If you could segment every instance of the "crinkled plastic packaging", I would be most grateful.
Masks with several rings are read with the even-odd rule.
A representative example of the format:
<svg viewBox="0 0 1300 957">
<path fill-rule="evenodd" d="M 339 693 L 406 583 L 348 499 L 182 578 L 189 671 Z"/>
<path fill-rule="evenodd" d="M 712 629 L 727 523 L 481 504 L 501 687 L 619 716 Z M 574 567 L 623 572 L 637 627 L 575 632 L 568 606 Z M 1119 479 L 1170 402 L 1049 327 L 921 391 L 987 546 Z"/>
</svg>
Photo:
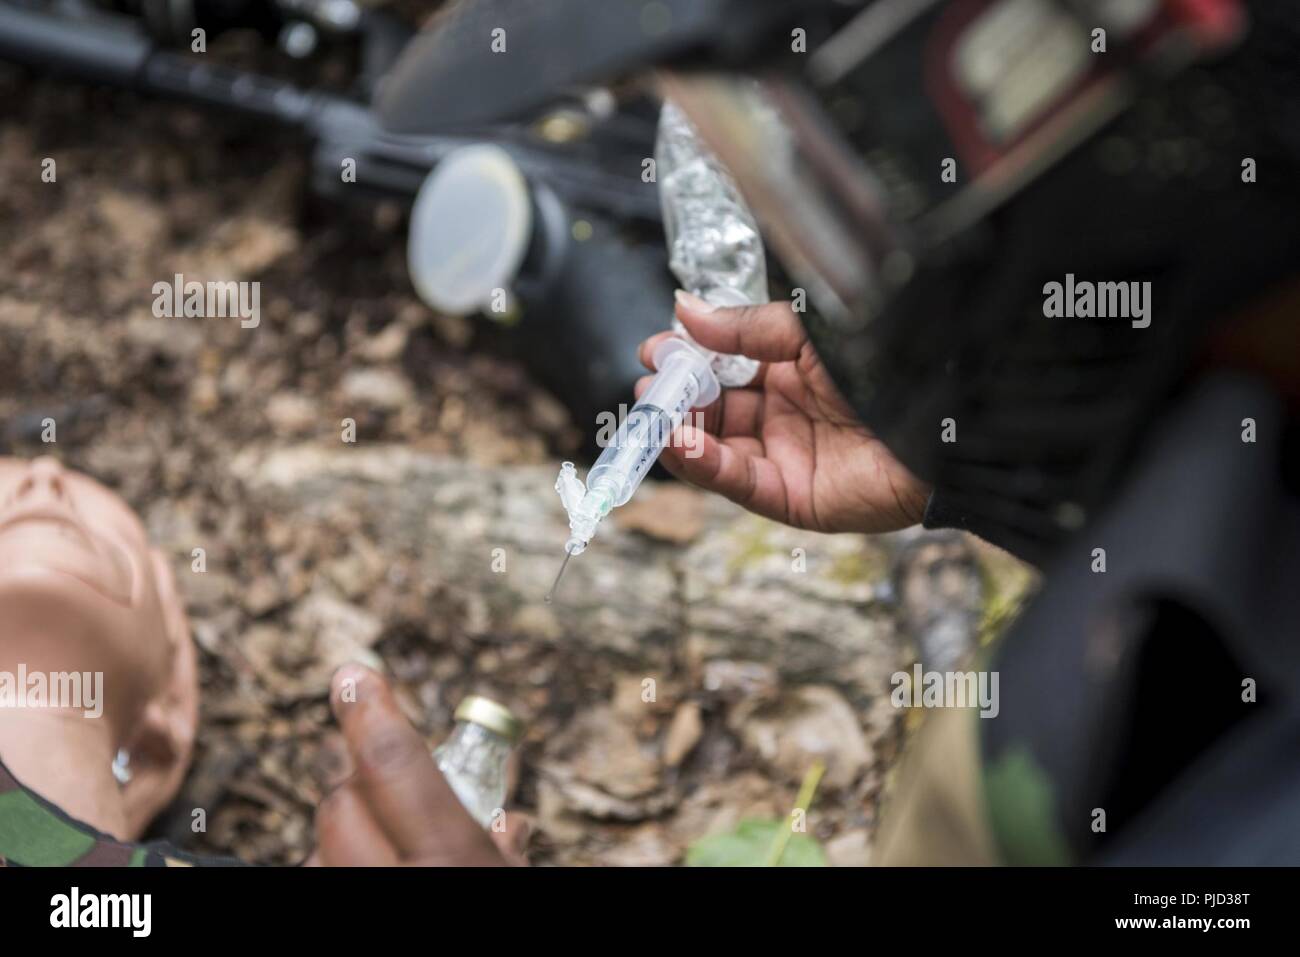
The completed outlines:
<svg viewBox="0 0 1300 957">
<path fill-rule="evenodd" d="M 661 111 L 656 144 L 656 166 L 670 266 L 682 288 L 719 307 L 757 304 L 769 301 L 764 245 L 755 219 L 723 165 L 703 142 L 680 108 L 668 100 Z M 733 387 L 749 384 L 760 364 L 746 357 L 718 355 L 712 366 L 722 386 Z M 674 319 L 674 330 L 684 338 L 691 340 L 679 321 Z"/>
</svg>

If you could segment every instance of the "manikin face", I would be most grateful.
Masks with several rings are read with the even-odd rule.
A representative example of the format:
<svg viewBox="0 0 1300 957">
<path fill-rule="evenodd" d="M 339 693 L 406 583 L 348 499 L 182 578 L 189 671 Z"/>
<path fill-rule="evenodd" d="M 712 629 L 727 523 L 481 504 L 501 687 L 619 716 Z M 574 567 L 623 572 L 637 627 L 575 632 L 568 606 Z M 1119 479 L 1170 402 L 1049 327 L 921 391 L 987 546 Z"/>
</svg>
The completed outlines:
<svg viewBox="0 0 1300 957">
<path fill-rule="evenodd" d="M 88 722 L 74 708 L 66 732 L 99 734 L 111 753 L 123 748 L 130 757 L 131 780 L 118 795 L 125 821 L 117 837 L 135 837 L 176 794 L 192 753 L 197 714 L 196 660 L 185 614 L 166 561 L 149 543 L 143 524 L 120 497 L 87 476 L 65 470 L 56 460 L 45 457 L 30 461 L 0 457 L 0 670 L 23 664 L 31 671 L 102 673 L 102 721 Z M 38 751 L 23 746 L 29 735 L 10 739 L 11 754 L 5 760 L 20 778 L 62 800 L 64 808 L 92 822 L 103 807 L 87 801 L 77 768 L 51 768 Z M 13 713 L 9 720 L 44 721 L 43 716 Z M 68 720 L 61 709 L 50 709 L 56 720 Z"/>
<path fill-rule="evenodd" d="M 121 498 L 87 476 L 65 470 L 55 459 L 44 457 L 29 461 L 0 457 L 0 641 L 11 643 L 7 658 L 16 655 L 31 667 L 105 672 L 107 701 L 117 703 L 125 734 L 134 718 L 172 682 L 175 656 L 182 641 L 188 643 L 183 611 L 164 561 L 150 546 L 143 525 Z"/>
<path fill-rule="evenodd" d="M 123 608 L 142 608 L 148 604 L 152 572 L 148 567 L 148 545 L 142 525 L 119 497 L 87 477 L 65 471 L 58 462 L 47 457 L 28 462 L 0 458 L 0 576 L 22 571 L 23 567 L 66 575 Z"/>
</svg>

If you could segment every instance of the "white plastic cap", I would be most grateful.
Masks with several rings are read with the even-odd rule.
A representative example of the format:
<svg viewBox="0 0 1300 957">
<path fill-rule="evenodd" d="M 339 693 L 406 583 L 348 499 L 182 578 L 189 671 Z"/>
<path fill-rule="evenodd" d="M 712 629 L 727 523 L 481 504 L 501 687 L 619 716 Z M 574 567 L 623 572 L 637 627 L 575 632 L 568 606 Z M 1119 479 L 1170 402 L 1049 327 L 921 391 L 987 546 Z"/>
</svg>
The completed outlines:
<svg viewBox="0 0 1300 957">
<path fill-rule="evenodd" d="M 408 269 L 416 291 L 427 305 L 446 314 L 464 315 L 489 307 L 496 289 L 509 289 L 528 251 L 532 232 L 532 210 L 527 182 L 511 156 L 499 146 L 484 144 L 459 148 L 442 159 L 423 181 L 412 209 L 407 248 Z"/>
</svg>

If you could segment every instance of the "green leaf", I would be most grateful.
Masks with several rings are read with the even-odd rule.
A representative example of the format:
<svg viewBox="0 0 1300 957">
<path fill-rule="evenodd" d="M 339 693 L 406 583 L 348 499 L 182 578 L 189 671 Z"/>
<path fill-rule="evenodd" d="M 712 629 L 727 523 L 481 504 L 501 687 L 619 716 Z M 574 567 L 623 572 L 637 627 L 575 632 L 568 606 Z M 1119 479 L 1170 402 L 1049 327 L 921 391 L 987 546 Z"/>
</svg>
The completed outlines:
<svg viewBox="0 0 1300 957">
<path fill-rule="evenodd" d="M 766 865 L 769 852 L 784 830 L 790 828 L 790 821 L 747 819 L 740 822 L 733 831 L 703 838 L 690 846 L 685 860 L 688 866 L 713 867 L 760 867 Z M 782 867 L 826 867 L 826 859 L 818 842 L 807 834 L 791 834 L 779 863 Z"/>
</svg>

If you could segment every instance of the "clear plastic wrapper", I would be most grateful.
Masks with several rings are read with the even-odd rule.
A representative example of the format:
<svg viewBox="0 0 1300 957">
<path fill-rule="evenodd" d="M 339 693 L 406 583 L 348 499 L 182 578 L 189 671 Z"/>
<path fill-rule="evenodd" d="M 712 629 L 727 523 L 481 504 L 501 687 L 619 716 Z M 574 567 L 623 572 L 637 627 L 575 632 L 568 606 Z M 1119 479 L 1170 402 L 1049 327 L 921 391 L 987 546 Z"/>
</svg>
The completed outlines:
<svg viewBox="0 0 1300 957">
<path fill-rule="evenodd" d="M 728 173 L 702 140 L 682 111 L 670 101 L 665 101 L 661 112 L 656 145 L 656 166 L 670 267 L 683 288 L 720 307 L 763 303 L 769 301 L 764 245 L 754 217 Z M 747 385 L 756 373 L 759 363 L 746 357 L 718 355 L 712 365 L 721 385 L 728 387 Z M 675 332 L 691 340 L 679 321 L 674 319 Z"/>
</svg>

